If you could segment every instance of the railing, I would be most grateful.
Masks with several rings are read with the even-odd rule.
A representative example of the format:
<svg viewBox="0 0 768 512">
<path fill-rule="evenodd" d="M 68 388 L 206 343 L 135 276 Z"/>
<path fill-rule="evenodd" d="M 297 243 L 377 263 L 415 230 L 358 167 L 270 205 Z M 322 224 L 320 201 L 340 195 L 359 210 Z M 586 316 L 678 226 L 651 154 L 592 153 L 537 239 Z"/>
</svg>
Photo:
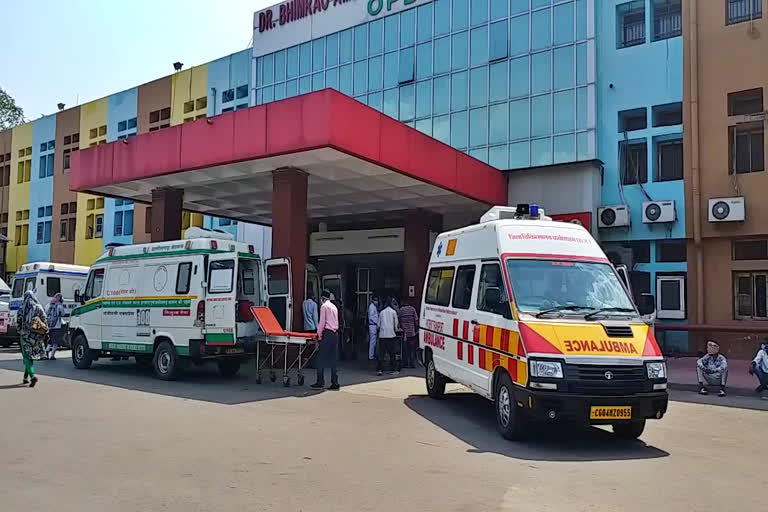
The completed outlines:
<svg viewBox="0 0 768 512">
<path fill-rule="evenodd" d="M 682 27 L 681 12 L 674 12 L 660 15 L 654 19 L 654 40 L 660 40 L 680 36 L 682 32 Z"/>
<path fill-rule="evenodd" d="M 645 43 L 645 20 L 635 21 L 636 22 L 625 23 L 622 28 L 622 36 L 621 47 L 627 47 Z"/>
<path fill-rule="evenodd" d="M 727 24 L 734 24 L 762 17 L 762 0 L 728 0 L 727 11 Z"/>
</svg>

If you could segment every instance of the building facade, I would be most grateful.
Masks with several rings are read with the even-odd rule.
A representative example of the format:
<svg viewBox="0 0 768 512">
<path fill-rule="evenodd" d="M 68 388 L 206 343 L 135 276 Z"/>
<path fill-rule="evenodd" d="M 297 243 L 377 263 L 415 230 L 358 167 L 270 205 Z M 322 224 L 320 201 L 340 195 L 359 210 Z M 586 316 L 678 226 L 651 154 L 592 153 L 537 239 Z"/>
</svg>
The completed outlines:
<svg viewBox="0 0 768 512">
<path fill-rule="evenodd" d="M 686 292 L 686 274 L 685 207 L 683 177 L 682 76 L 683 50 L 681 0 L 606 0 L 601 2 L 597 15 L 598 67 L 598 157 L 604 163 L 601 205 L 598 214 L 599 237 L 612 262 L 628 266 L 634 294 L 651 293 L 656 297 L 658 319 L 681 324 L 687 321 Z M 683 336 L 667 333 L 666 348 L 686 349 Z"/>
<path fill-rule="evenodd" d="M 689 311 L 693 322 L 713 326 L 759 328 L 768 317 L 768 212 L 763 195 L 768 183 L 765 171 L 765 95 L 768 84 L 768 70 L 761 64 L 768 49 L 768 24 L 765 18 L 766 0 L 691 0 L 684 3 L 683 19 L 684 47 L 684 83 L 685 195 L 687 204 L 686 227 L 688 241 Z M 743 355 L 752 355 L 754 346 L 750 344 Z"/>
</svg>

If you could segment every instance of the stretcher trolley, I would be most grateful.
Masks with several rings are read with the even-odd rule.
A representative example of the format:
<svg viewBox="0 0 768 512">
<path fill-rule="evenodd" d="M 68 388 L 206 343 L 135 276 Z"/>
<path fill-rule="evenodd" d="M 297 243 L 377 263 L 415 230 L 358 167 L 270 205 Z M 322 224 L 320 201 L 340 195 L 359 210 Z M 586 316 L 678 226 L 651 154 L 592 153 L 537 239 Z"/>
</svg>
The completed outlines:
<svg viewBox="0 0 768 512">
<path fill-rule="evenodd" d="M 275 371 L 275 362 L 282 360 L 283 378 L 283 386 L 290 387 L 290 378 L 289 371 L 295 367 L 297 371 L 297 382 L 301 387 L 304 383 L 303 369 L 306 363 L 317 350 L 317 335 L 313 333 L 302 333 L 286 331 L 282 328 L 271 310 L 267 307 L 259 307 L 255 306 L 251 309 L 264 334 L 257 339 L 255 364 L 257 372 L 257 383 L 262 383 L 262 370 L 269 369 L 271 382 L 275 382 L 277 378 Z M 294 358 L 289 349 L 291 346 L 296 347 L 297 351 Z M 262 349 L 266 354 L 262 361 Z"/>
</svg>

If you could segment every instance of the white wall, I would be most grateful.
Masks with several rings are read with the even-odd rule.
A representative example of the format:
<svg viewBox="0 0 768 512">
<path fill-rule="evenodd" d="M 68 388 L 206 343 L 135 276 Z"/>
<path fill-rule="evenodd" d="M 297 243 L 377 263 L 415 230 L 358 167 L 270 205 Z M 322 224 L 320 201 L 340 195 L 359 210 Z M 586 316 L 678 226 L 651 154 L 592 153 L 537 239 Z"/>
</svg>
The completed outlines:
<svg viewBox="0 0 768 512">
<path fill-rule="evenodd" d="M 272 236 L 272 228 L 269 226 L 264 226 L 242 222 L 238 222 L 237 229 L 237 241 L 254 245 L 256 252 L 264 259 L 271 258 Z"/>
</svg>

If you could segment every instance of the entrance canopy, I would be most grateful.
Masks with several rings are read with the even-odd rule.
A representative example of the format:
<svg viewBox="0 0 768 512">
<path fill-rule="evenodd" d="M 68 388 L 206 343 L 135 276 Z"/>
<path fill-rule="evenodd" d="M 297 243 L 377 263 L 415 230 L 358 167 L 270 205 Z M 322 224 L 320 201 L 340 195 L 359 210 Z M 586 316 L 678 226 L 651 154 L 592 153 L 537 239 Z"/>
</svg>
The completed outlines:
<svg viewBox="0 0 768 512">
<path fill-rule="evenodd" d="M 507 177 L 499 171 L 331 89 L 321 91 L 195 121 L 74 153 L 70 181 L 72 190 L 129 199 L 150 204 L 153 189 L 171 188 L 183 191 L 183 207 L 191 211 L 256 223 L 271 224 L 273 172 L 287 168 L 300 170 L 307 174 L 307 219 L 316 222 L 354 218 L 357 222 L 374 221 L 395 213 L 419 209 L 441 214 L 453 212 L 481 213 L 490 205 L 507 203 Z"/>
</svg>

